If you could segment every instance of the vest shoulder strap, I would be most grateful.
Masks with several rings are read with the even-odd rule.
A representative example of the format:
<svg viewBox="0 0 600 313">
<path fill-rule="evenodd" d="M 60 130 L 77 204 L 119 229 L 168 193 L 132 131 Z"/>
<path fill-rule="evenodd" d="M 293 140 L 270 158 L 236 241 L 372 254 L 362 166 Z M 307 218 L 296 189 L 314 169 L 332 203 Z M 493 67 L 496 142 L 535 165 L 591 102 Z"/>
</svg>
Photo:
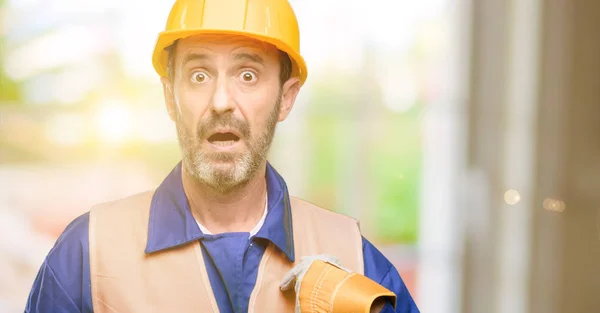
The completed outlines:
<svg viewBox="0 0 600 313">
<path fill-rule="evenodd" d="M 195 242 L 151 254 L 144 253 L 147 241 L 150 205 L 155 191 L 150 191 L 123 199 L 100 205 L 90 209 L 89 236 L 89 247 L 90 277 L 93 309 L 95 313 L 112 312 L 180 312 L 184 313 L 201 312 L 219 312 L 205 267 L 199 243 Z"/>
<path fill-rule="evenodd" d="M 321 208 L 306 201 L 291 196 L 290 201 L 291 206 L 295 262 L 299 262 L 303 256 L 326 254 L 339 258 L 343 266 L 360 274 L 364 272 L 362 248 L 362 237 L 360 233 L 358 222 L 353 218 Z M 280 291 L 279 286 L 283 277 L 296 264 L 289 261 L 282 252 L 271 244 L 267 249 L 261 261 L 258 271 L 257 281 L 250 298 L 249 313 L 268 312 L 294 312 L 295 302 L 295 292 L 291 289 L 284 293 Z"/>
<path fill-rule="evenodd" d="M 295 246 L 296 258 L 318 254 L 329 254 L 338 257 L 342 262 L 343 266 L 363 275 L 364 269 L 362 250 L 362 236 L 360 230 L 359 222 L 354 218 L 322 208 L 299 198 L 291 197 L 290 199 L 292 209 L 294 242 Z"/>
</svg>

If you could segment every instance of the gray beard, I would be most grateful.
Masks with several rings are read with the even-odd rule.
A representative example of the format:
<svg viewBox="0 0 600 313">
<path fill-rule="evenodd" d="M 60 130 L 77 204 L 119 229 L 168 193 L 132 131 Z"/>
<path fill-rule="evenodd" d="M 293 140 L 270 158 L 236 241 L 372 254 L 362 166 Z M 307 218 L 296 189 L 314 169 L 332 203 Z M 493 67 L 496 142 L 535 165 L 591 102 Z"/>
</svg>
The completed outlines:
<svg viewBox="0 0 600 313">
<path fill-rule="evenodd" d="M 177 114 L 176 123 L 178 138 L 183 157 L 182 163 L 188 174 L 200 183 L 207 186 L 221 194 L 226 194 L 245 186 L 255 175 L 267 158 L 270 147 L 274 136 L 280 109 L 281 96 L 278 100 L 269 116 L 266 129 L 257 137 L 249 136 L 239 139 L 244 140 L 249 151 L 233 154 L 234 153 L 221 152 L 208 154 L 201 150 L 201 144 L 205 137 L 200 132 L 196 132 L 196 136 L 191 135 L 182 122 L 181 116 Z M 233 165 L 225 168 L 219 168 L 213 165 L 211 161 L 227 162 Z"/>
</svg>

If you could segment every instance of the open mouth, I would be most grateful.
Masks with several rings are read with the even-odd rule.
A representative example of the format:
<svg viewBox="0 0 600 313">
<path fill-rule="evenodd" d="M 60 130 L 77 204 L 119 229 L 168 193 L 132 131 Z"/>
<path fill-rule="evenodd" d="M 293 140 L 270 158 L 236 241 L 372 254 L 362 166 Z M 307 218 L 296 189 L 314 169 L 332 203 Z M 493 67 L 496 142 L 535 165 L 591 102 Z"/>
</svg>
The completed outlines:
<svg viewBox="0 0 600 313">
<path fill-rule="evenodd" d="M 227 146 L 232 145 L 240 140 L 240 138 L 235 134 L 231 132 L 217 132 L 208 137 L 208 141 L 212 144 L 219 146 Z"/>
</svg>

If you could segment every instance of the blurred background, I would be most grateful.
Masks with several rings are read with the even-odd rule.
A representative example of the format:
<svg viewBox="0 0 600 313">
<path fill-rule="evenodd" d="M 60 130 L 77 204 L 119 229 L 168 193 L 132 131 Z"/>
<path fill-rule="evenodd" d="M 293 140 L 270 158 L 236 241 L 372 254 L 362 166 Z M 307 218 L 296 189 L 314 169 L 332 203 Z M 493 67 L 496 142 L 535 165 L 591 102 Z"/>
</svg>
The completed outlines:
<svg viewBox="0 0 600 313">
<path fill-rule="evenodd" d="M 279 126 L 270 159 L 286 180 L 291 193 L 314 203 L 360 219 L 364 234 L 396 265 L 422 312 L 443 313 L 525 312 L 564 313 L 600 313 L 600 45 L 600 2 L 591 0 L 552 1 L 534 0 L 361 0 L 291 0 L 300 22 L 302 50 L 309 67 L 309 78 L 289 119 Z M 95 204 L 156 187 L 180 159 L 174 126 L 166 115 L 160 83 L 151 66 L 151 54 L 157 34 L 163 27 L 173 0 L 0 0 L 0 312 L 22 312 L 31 284 L 45 256 L 67 224 Z"/>
</svg>

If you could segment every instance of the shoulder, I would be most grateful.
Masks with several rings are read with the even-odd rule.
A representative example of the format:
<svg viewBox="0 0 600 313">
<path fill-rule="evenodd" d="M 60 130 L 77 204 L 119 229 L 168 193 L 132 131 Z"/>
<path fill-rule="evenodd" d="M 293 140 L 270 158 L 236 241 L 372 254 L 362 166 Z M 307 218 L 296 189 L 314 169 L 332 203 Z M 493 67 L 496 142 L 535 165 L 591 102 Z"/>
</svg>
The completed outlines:
<svg viewBox="0 0 600 313">
<path fill-rule="evenodd" d="M 73 220 L 68 224 L 56 241 L 54 246 L 49 252 L 47 256 L 47 262 L 56 272 L 56 268 L 52 265 L 58 264 L 71 263 L 75 262 L 79 259 L 86 253 L 88 241 L 89 217 L 89 212 L 86 212 Z"/>
<path fill-rule="evenodd" d="M 290 203 L 292 207 L 292 211 L 295 215 L 303 215 L 310 219 L 314 222 L 320 222 L 325 224 L 332 223 L 345 223 L 349 225 L 354 225 L 358 226 L 359 224 L 358 220 L 346 215 L 329 210 L 321 207 L 302 199 L 295 197 L 290 197 Z"/>
<path fill-rule="evenodd" d="M 89 216 L 89 212 L 86 212 L 73 220 L 68 224 L 46 256 L 45 265 L 49 267 L 58 281 L 62 284 L 72 284 L 71 280 L 75 280 L 80 281 L 83 274 L 81 270 L 83 266 L 88 260 Z"/>
<path fill-rule="evenodd" d="M 146 223 L 149 215 L 151 204 L 154 199 L 154 190 L 136 194 L 108 202 L 101 203 L 94 206 L 90 209 L 89 226 L 90 232 L 95 233 L 100 225 L 109 225 L 114 229 L 121 227 L 129 228 L 132 222 Z"/>
<path fill-rule="evenodd" d="M 94 205 L 91 209 L 73 220 L 68 224 L 56 241 L 54 247 L 49 251 L 46 262 L 56 271 L 53 265 L 58 264 L 69 264 L 73 265 L 83 258 L 87 259 L 89 238 L 90 222 L 91 218 L 99 213 L 118 212 L 125 212 L 131 209 L 137 208 L 139 203 L 150 202 L 153 192 L 149 191 L 124 198 Z"/>
<path fill-rule="evenodd" d="M 293 197 L 290 201 L 292 209 L 293 223 L 294 243 L 297 255 L 306 255 L 325 254 L 334 255 L 340 259 L 346 267 L 362 274 L 364 268 L 363 261 L 361 235 L 359 226 L 357 220 L 348 216 L 325 209 L 301 199 Z"/>
<path fill-rule="evenodd" d="M 382 252 L 378 249 L 368 240 L 364 237 L 362 237 L 363 253 L 365 268 L 365 275 L 377 282 L 380 283 L 383 279 L 390 271 L 393 267 L 393 265 L 385 256 Z"/>
<path fill-rule="evenodd" d="M 148 208 L 153 199 L 154 190 L 150 190 L 122 198 L 107 202 L 97 204 L 91 208 L 90 213 L 95 214 L 99 212 L 124 213 L 137 210 L 140 208 L 144 207 Z"/>
<path fill-rule="evenodd" d="M 407 313 L 418 313 L 419 311 L 403 279 L 398 271 L 388 259 L 384 256 L 385 255 L 363 236 L 363 255 L 364 259 L 365 275 L 369 278 L 388 289 L 396 294 L 397 298 L 396 307 L 396 312 Z"/>
<path fill-rule="evenodd" d="M 103 224 L 110 225 L 111 232 L 118 225 L 127 225 L 127 215 L 135 211 L 145 203 L 151 202 L 153 192 L 146 192 L 124 198 L 95 205 L 88 211 L 73 219 L 65 228 L 55 242 L 54 246 L 49 251 L 36 277 L 28 299 L 26 312 L 36 312 L 37 308 L 45 308 L 51 305 L 57 305 L 69 311 L 76 311 L 91 312 L 89 264 L 89 252 L 90 226 Z M 117 223 L 119 217 L 124 217 L 125 223 Z M 112 217 L 117 217 L 117 219 L 108 220 Z"/>
<path fill-rule="evenodd" d="M 60 307 L 67 311 L 81 311 L 81 305 L 85 305 L 89 288 L 88 277 L 89 270 L 88 247 L 88 233 L 89 213 L 86 212 L 69 223 L 47 255 L 35 279 L 26 304 L 25 312 L 44 312 L 51 307 Z"/>
</svg>

